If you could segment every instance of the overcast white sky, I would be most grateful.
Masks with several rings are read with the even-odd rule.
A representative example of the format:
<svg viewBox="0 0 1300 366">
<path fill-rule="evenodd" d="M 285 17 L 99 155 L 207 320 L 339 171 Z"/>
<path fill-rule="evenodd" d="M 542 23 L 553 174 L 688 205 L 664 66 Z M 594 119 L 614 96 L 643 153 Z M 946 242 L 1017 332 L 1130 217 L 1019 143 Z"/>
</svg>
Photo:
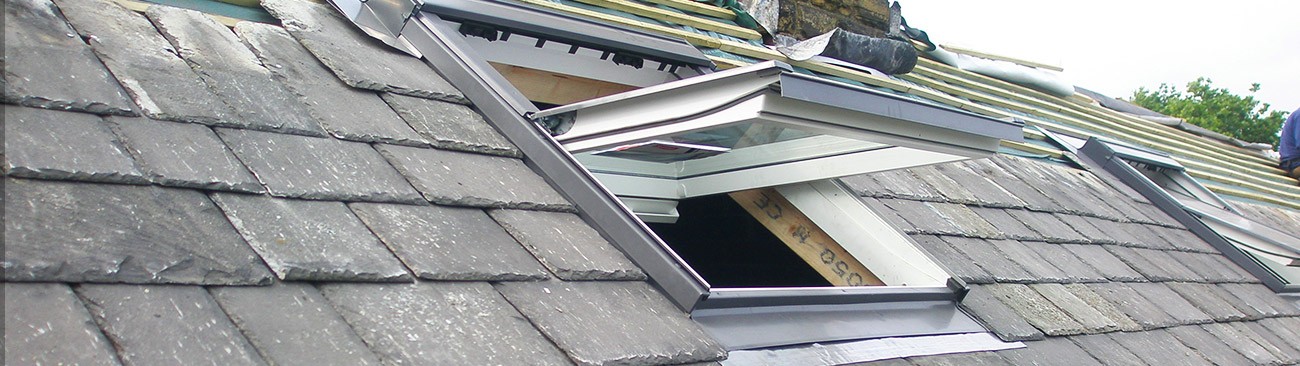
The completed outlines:
<svg viewBox="0 0 1300 366">
<path fill-rule="evenodd" d="M 1138 86 L 1153 89 L 1161 83 L 1177 85 L 1180 91 L 1186 83 L 1200 76 L 1210 77 L 1216 87 L 1225 87 L 1238 95 L 1246 95 L 1252 82 L 1263 85 L 1255 98 L 1271 105 L 1273 110 L 1293 111 L 1300 107 L 1300 1 L 1289 0 L 1183 1 L 1098 0 L 1088 1 L 999 0 L 995 1 L 943 0 L 900 0 L 904 15 L 911 26 L 926 30 L 934 41 L 1064 67 L 1063 75 L 1077 85 L 1114 97 L 1127 98 Z"/>
</svg>

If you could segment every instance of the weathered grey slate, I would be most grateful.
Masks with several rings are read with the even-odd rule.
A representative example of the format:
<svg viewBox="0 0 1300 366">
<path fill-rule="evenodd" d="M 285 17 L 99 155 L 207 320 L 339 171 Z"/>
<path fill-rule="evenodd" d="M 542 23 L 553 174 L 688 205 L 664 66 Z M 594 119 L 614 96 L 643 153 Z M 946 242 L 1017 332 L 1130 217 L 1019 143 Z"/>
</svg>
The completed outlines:
<svg viewBox="0 0 1300 366">
<path fill-rule="evenodd" d="M 1221 284 L 1220 287 L 1236 297 L 1243 304 L 1256 310 L 1267 317 L 1282 316 L 1300 316 L 1300 308 L 1296 307 L 1264 286 L 1257 284 Z"/>
<path fill-rule="evenodd" d="M 1019 265 L 1036 278 L 1038 282 L 1046 282 L 1061 283 L 1069 281 L 1069 276 L 1062 270 L 1046 260 L 1028 247 L 1029 244 L 1013 240 L 990 240 L 989 242 L 1000 251 L 1004 253 L 1009 259 Z M 1054 244 L 1046 244 L 1039 242 L 1029 242 L 1035 245 L 1056 245 Z"/>
<path fill-rule="evenodd" d="M 1013 365 L 1066 366 L 1095 365 L 1102 365 L 1099 361 L 1090 355 L 1076 344 L 1064 337 L 1051 337 L 1044 340 L 1025 344 L 1026 348 L 999 351 L 998 354 L 1006 359 Z"/>
<path fill-rule="evenodd" d="M 3 362 L 7 365 L 115 365 L 119 364 L 113 347 L 97 327 L 82 303 L 67 285 L 54 283 L 31 284 L 5 283 L 3 287 L 4 314 L 4 348 Z"/>
<path fill-rule="evenodd" d="M 394 94 L 384 93 L 381 97 L 409 125 L 439 148 L 515 157 L 523 156 L 518 149 L 501 135 L 479 114 L 468 106 Z"/>
<path fill-rule="evenodd" d="M 1147 366 L 1146 362 L 1121 345 L 1108 335 L 1104 334 L 1075 336 L 1068 338 L 1090 355 L 1099 360 L 1103 365 L 1118 365 Z"/>
<path fill-rule="evenodd" d="M 1126 224 L 1106 219 L 1083 216 L 1075 216 L 1092 225 L 1101 231 L 1101 237 L 1096 238 L 1092 238 L 1094 243 L 1112 244 L 1116 244 L 1132 246 L 1141 240 L 1119 227 Z"/>
<path fill-rule="evenodd" d="M 985 285 L 990 292 L 1027 321 L 1050 336 L 1056 336 L 1086 333 L 1087 328 L 1072 318 L 1065 312 L 1056 306 L 1050 301 L 1026 285 L 1012 284 Z"/>
<path fill-rule="evenodd" d="M 1009 214 L 1037 233 L 1047 242 L 1060 243 L 1089 243 L 1090 240 L 1050 213 L 1021 210 L 1008 210 Z"/>
<path fill-rule="evenodd" d="M 917 357 L 912 357 L 907 359 L 912 364 L 918 366 L 987 366 L 1012 365 L 994 352 L 971 352 L 969 353 L 951 354 Z M 877 364 L 872 363 L 873 366 Z"/>
<path fill-rule="evenodd" d="M 952 179 L 952 173 L 959 170 L 952 168 L 941 169 L 937 166 L 922 166 L 906 169 L 910 172 L 918 179 L 926 183 L 937 190 L 942 196 L 944 202 L 955 203 L 965 205 L 979 205 L 985 203 L 982 199 L 974 193 L 966 189 L 964 185 Z M 958 177 L 968 179 L 971 177 Z"/>
<path fill-rule="evenodd" d="M 414 284 L 327 284 L 321 286 L 321 292 L 373 351 L 378 354 L 384 364 L 442 365 L 494 364 L 499 365 L 570 365 L 564 355 L 541 334 L 488 284 L 480 282 L 419 282 Z"/>
<path fill-rule="evenodd" d="M 910 224 L 903 228 L 914 227 L 918 233 L 941 235 L 964 235 L 964 230 L 939 213 L 939 211 L 933 206 L 941 203 L 935 203 L 902 199 L 881 199 L 880 202 L 889 207 Z"/>
<path fill-rule="evenodd" d="M 1073 319 L 1085 327 L 1087 333 L 1101 333 L 1119 330 L 1119 324 L 1096 309 L 1089 303 L 1075 296 L 1068 288 L 1060 284 L 1031 284 L 1031 288 L 1058 308 L 1062 310 Z"/>
<path fill-rule="evenodd" d="M 920 231 L 901 216 L 893 209 L 886 205 L 879 199 L 871 197 L 861 197 L 860 195 L 859 200 L 863 202 L 875 213 L 891 226 L 909 234 L 914 234 Z"/>
<path fill-rule="evenodd" d="M 1210 365 L 1209 361 L 1202 357 L 1195 351 L 1189 348 L 1164 329 L 1157 329 L 1144 332 L 1135 332 L 1131 333 L 1123 332 L 1109 333 L 1112 338 L 1149 364 L 1154 365 L 1172 364 L 1177 365 Z"/>
<path fill-rule="evenodd" d="M 336 364 L 343 365 L 379 365 L 380 361 L 318 291 L 309 284 L 281 282 L 269 287 L 212 287 L 210 292 L 222 309 L 269 363 L 275 365 L 302 365 L 306 366 Z"/>
<path fill-rule="evenodd" d="M 1095 269 L 1106 278 L 1113 281 L 1135 281 L 1146 280 L 1143 276 L 1105 249 L 1108 245 L 1091 245 L 1069 244 L 1061 244 L 1062 247 L 1066 249 L 1079 258 L 1084 263 Z"/>
<path fill-rule="evenodd" d="M 1063 222 L 1072 229 L 1079 233 L 1090 242 L 1101 244 L 1113 244 L 1116 242 L 1108 236 L 1104 230 L 1093 224 L 1095 222 L 1108 226 L 1112 222 L 1102 219 L 1089 220 L 1089 217 L 1066 214 L 1055 214 L 1056 218 Z"/>
<path fill-rule="evenodd" d="M 167 188 L 6 179 L 5 184 L 5 241 L 4 276 L 7 281 L 119 282 L 134 283 L 240 284 L 263 284 L 270 281 L 270 273 L 211 201 L 200 192 Z"/>
<path fill-rule="evenodd" d="M 1015 341 L 1040 340 L 1044 338 L 1044 334 L 1028 322 L 1000 300 L 993 292 L 982 286 L 972 286 L 960 305 L 965 308 L 983 324 L 1001 339 L 1008 342 Z"/>
<path fill-rule="evenodd" d="M 1255 320 L 1263 318 L 1265 316 L 1254 308 L 1250 306 L 1236 295 L 1230 292 L 1218 285 L 1210 285 L 1202 289 L 1207 292 L 1202 296 L 1216 296 L 1223 299 L 1237 311 L 1244 315 L 1244 320 Z"/>
<path fill-rule="evenodd" d="M 1229 277 L 1232 277 L 1226 282 L 1245 283 L 1261 283 L 1261 281 L 1253 275 L 1246 271 L 1240 266 L 1233 262 L 1225 256 L 1220 254 L 1217 254 L 1208 256 L 1215 261 L 1220 263 L 1219 269 L 1227 271 Z"/>
<path fill-rule="evenodd" d="M 342 202 L 290 200 L 261 195 L 250 195 L 220 193 L 211 195 L 236 228 L 277 275 L 285 280 L 330 281 L 411 281 L 412 277 L 398 260 Z"/>
<path fill-rule="evenodd" d="M 1160 250 L 1138 249 L 1132 249 L 1145 258 L 1152 264 L 1160 268 L 1174 281 L 1197 282 L 1204 282 L 1206 279 L 1190 269 L 1183 263 L 1169 254 L 1169 252 Z"/>
<path fill-rule="evenodd" d="M 511 282 L 497 284 L 496 288 L 526 317 L 573 360 L 580 365 L 623 365 L 668 364 L 720 360 L 727 354 L 708 334 L 645 282 Z"/>
<path fill-rule="evenodd" d="M 938 213 L 938 214 L 957 227 L 961 234 L 965 236 L 985 238 L 1000 238 L 1004 237 L 1001 231 L 968 207 L 960 204 L 946 203 L 929 203 Z"/>
<path fill-rule="evenodd" d="M 202 287 L 192 286 L 88 285 L 81 285 L 77 290 L 93 316 L 116 347 L 125 364 L 144 365 L 160 365 L 165 364 L 262 365 L 266 364 L 209 294 Z"/>
<path fill-rule="evenodd" d="M 1048 263 L 1061 270 L 1067 278 L 1067 282 L 1102 282 L 1106 280 L 1096 269 L 1085 263 L 1061 244 L 1054 244 L 1039 242 L 1020 242 L 1026 247 L 1036 253 Z"/>
<path fill-rule="evenodd" d="M 974 238 L 952 237 L 943 237 L 943 240 L 962 253 L 973 260 L 975 264 L 987 271 L 998 282 L 1007 282 L 1024 283 L 1033 282 L 1037 279 L 1020 266 L 1013 262 L 986 240 Z"/>
<path fill-rule="evenodd" d="M 435 280 L 477 280 L 486 281 L 548 279 L 548 273 L 533 256 L 481 209 L 387 204 L 354 203 L 349 206 L 373 232 L 420 278 Z"/>
<path fill-rule="evenodd" d="M 4 169 L 8 175 L 46 179 L 76 180 L 136 184 L 147 184 L 148 180 L 137 169 L 132 159 L 100 117 L 90 114 L 52 111 L 4 104 Z"/>
<path fill-rule="evenodd" d="M 944 201 L 945 197 L 936 189 L 904 169 L 872 173 L 841 178 L 844 183 L 853 191 L 861 196 L 880 198 L 892 198 L 931 201 Z"/>
<path fill-rule="evenodd" d="M 1009 191 L 997 183 L 991 176 L 984 172 L 981 165 L 969 160 L 953 163 L 936 165 L 935 167 L 942 173 L 948 174 L 948 178 L 957 182 L 981 201 L 981 206 L 1003 208 L 1024 208 L 1029 206 L 1026 202 L 1016 196 L 1019 192 Z M 974 159 L 979 162 L 985 159 Z"/>
<path fill-rule="evenodd" d="M 1279 317 L 1263 319 L 1255 323 L 1264 327 L 1284 340 L 1289 345 L 1293 348 L 1300 349 L 1300 317 Z"/>
<path fill-rule="evenodd" d="M 141 168 L 152 181 L 162 185 L 211 190 L 243 192 L 264 192 L 265 188 L 256 179 L 229 150 L 209 127 L 196 124 L 154 121 L 146 118 L 115 118 L 110 119 L 110 125 L 126 147 L 137 160 Z"/>
<path fill-rule="evenodd" d="M 985 270 L 974 263 L 971 259 L 954 248 L 937 236 L 923 235 L 915 235 L 910 237 L 927 252 L 933 256 L 950 270 L 958 277 L 967 282 L 981 284 L 994 282 L 994 278 Z"/>
<path fill-rule="evenodd" d="M 315 120 L 311 118 L 304 105 L 272 78 L 253 53 L 239 41 L 229 28 L 196 11 L 164 6 L 150 6 L 146 13 L 161 33 L 174 46 L 178 53 L 204 81 L 212 91 L 235 110 L 233 121 L 240 127 L 324 137 L 324 132 Z"/>
<path fill-rule="evenodd" d="M 1188 347 L 1198 352 L 1201 356 L 1218 365 L 1241 365 L 1252 364 L 1249 360 L 1220 340 L 1200 327 L 1196 326 L 1169 327 L 1165 329 L 1178 340 Z"/>
<path fill-rule="evenodd" d="M 1133 269 L 1140 273 L 1143 278 L 1152 281 L 1171 281 L 1175 279 L 1173 274 L 1161 266 L 1154 263 L 1139 251 L 1148 249 L 1138 249 L 1126 246 L 1112 245 L 1108 245 L 1104 248 Z"/>
<path fill-rule="evenodd" d="M 542 178 L 533 172 L 518 159 L 450 151 L 385 145 L 379 145 L 379 151 L 430 201 L 439 204 L 572 211 L 572 206 Z"/>
<path fill-rule="evenodd" d="M 414 146 L 428 146 L 427 142 L 414 131 L 401 119 L 373 91 L 351 88 L 338 79 L 282 28 L 258 23 L 243 22 L 236 25 L 235 31 L 283 86 L 298 97 L 312 115 L 331 135 L 343 139 L 367 142 L 380 142 Z"/>
<path fill-rule="evenodd" d="M 6 55 L 24 55 L 24 57 L 6 57 L 4 65 L 4 102 L 33 107 L 86 112 L 98 114 L 136 115 L 126 94 L 105 67 L 62 18 L 50 0 L 12 0 L 5 3 L 4 26 Z"/>
<path fill-rule="evenodd" d="M 513 210 L 491 210 L 490 215 L 544 265 L 558 277 L 565 280 L 645 280 L 645 274 L 621 253 L 576 215 L 565 213 Z"/>
<path fill-rule="evenodd" d="M 1185 229 L 1156 226 L 1148 226 L 1159 235 L 1164 238 L 1176 248 L 1180 250 L 1204 253 L 1220 253 L 1215 249 L 1208 243 L 1196 236 L 1191 232 Z"/>
<path fill-rule="evenodd" d="M 1133 240 L 1127 242 L 1126 244 L 1137 247 L 1162 250 L 1172 250 L 1176 248 L 1164 238 L 1152 230 L 1150 225 L 1130 223 L 1131 224 L 1118 224 L 1110 227 L 1127 233 Z"/>
<path fill-rule="evenodd" d="M 1143 328 L 1120 310 L 1117 306 L 1099 295 L 1085 284 L 1070 284 L 1065 286 L 1070 293 L 1087 304 L 1091 308 L 1107 318 L 1112 322 L 1116 324 L 1119 330 L 1129 332 L 1142 330 Z"/>
<path fill-rule="evenodd" d="M 464 103 L 464 96 L 419 59 L 392 49 L 383 43 L 373 39 L 339 16 L 336 11 L 327 5 L 298 0 L 265 0 L 261 5 L 274 16 L 282 20 L 284 27 L 341 80 L 354 87 Z"/>
<path fill-rule="evenodd" d="M 208 87 L 177 54 L 173 47 L 157 31 L 145 17 L 108 0 L 57 0 L 60 9 L 80 35 L 87 40 L 94 51 L 116 78 L 146 116 L 157 119 L 210 124 L 229 124 L 233 112 Z"/>
<path fill-rule="evenodd" d="M 1062 210 L 1061 204 L 1027 182 L 1008 172 L 1004 166 L 1017 169 L 1022 165 L 1035 163 L 1023 159 L 1006 156 L 995 156 L 988 159 L 976 159 L 966 161 L 968 168 L 989 179 L 1005 190 L 1014 194 L 1019 199 L 1026 203 L 1026 208 L 1039 211 L 1057 212 Z"/>
<path fill-rule="evenodd" d="M 973 211 L 987 222 L 994 226 L 1005 238 L 1017 240 L 1043 240 L 1041 236 L 1026 226 L 1022 222 L 1008 214 L 1007 209 L 995 208 L 971 207 L 972 212 Z"/>
<path fill-rule="evenodd" d="M 1280 359 L 1273 353 L 1247 335 L 1238 331 L 1236 327 L 1231 326 L 1232 323 L 1211 323 L 1209 324 L 1201 325 L 1202 329 L 1209 333 L 1215 338 L 1225 343 L 1231 348 L 1238 352 L 1255 364 L 1281 364 Z"/>
<path fill-rule="evenodd" d="M 1144 329 L 1153 329 L 1179 325 L 1178 321 L 1166 312 L 1160 309 L 1160 305 L 1153 303 L 1135 290 L 1126 283 L 1101 283 L 1097 284 L 1086 284 L 1087 288 L 1112 304 Z"/>
<path fill-rule="evenodd" d="M 1177 251 L 1166 251 L 1164 253 L 1177 262 L 1181 266 L 1194 274 L 1195 282 L 1206 282 L 1210 283 L 1229 282 L 1231 272 L 1225 269 L 1216 261 L 1214 261 L 1211 254 Z"/>
<path fill-rule="evenodd" d="M 1241 322 L 1231 323 L 1239 329 L 1243 327 L 1249 329 L 1249 332 L 1243 332 L 1262 345 L 1271 350 L 1275 348 L 1277 351 L 1273 353 L 1285 363 L 1290 364 L 1300 363 L 1300 351 L 1289 344 L 1296 341 L 1292 339 L 1285 339 L 1259 323 L 1253 321 L 1251 322 Z"/>
<path fill-rule="evenodd" d="M 274 196 L 327 200 L 369 201 L 423 204 L 424 200 L 414 188 L 368 144 L 324 138 L 314 138 L 244 130 L 218 129 L 218 134 Z"/>
</svg>

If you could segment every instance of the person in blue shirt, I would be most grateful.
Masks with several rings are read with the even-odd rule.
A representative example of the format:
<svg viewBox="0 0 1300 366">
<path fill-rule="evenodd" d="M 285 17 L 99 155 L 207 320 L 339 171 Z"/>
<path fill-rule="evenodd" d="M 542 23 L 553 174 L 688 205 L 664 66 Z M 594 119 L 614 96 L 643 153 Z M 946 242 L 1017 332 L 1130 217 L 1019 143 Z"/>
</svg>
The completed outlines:
<svg viewBox="0 0 1300 366">
<path fill-rule="evenodd" d="M 1300 113 L 1300 108 L 1291 113 L 1284 125 L 1281 134 L 1281 140 L 1279 148 L 1280 158 L 1280 168 L 1286 171 L 1288 175 L 1294 178 L 1300 178 L 1300 145 Z"/>
</svg>

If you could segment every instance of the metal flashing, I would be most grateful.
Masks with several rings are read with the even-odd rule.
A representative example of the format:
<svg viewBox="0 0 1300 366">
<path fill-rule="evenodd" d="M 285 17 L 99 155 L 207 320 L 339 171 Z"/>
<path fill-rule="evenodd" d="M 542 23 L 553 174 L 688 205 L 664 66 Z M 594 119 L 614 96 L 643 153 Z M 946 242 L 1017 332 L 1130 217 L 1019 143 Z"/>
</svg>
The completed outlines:
<svg viewBox="0 0 1300 366">
<path fill-rule="evenodd" d="M 820 342 L 872 339 L 891 337 L 986 332 L 982 326 L 961 312 L 957 304 L 951 301 L 903 301 L 868 302 L 847 304 L 777 306 L 695 310 L 691 317 L 728 350 L 739 350 Z"/>
<path fill-rule="evenodd" d="M 715 66 L 702 52 L 684 41 L 607 23 L 602 23 L 567 14 L 517 3 L 497 0 L 426 0 L 420 10 L 438 15 L 442 19 L 461 22 L 471 22 L 509 32 L 523 34 L 543 39 L 549 39 L 573 45 L 612 52 L 624 52 L 671 64 L 702 67 L 711 69 Z"/>
<path fill-rule="evenodd" d="M 1026 347 L 1022 342 L 1004 342 L 989 333 L 962 333 L 929 336 L 884 338 L 859 341 L 811 344 L 777 348 L 753 350 L 739 350 L 730 352 L 727 360 L 721 361 L 722 365 L 828 365 L 855 364 L 894 359 L 900 361 L 896 364 L 911 365 L 904 358 L 922 356 L 952 354 L 965 354 L 969 352 L 1009 350 Z M 962 364 L 941 362 L 935 364 Z M 887 362 L 882 364 L 895 364 Z"/>
</svg>

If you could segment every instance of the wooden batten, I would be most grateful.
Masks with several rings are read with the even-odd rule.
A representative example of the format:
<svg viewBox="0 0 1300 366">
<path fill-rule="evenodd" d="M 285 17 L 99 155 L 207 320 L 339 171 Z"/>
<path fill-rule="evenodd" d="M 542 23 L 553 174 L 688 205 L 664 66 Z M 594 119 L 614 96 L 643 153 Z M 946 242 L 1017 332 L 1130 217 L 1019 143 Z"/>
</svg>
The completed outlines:
<svg viewBox="0 0 1300 366">
<path fill-rule="evenodd" d="M 824 231 L 776 190 L 771 188 L 756 189 L 729 193 L 730 197 L 777 237 L 810 266 L 834 286 L 881 286 L 885 283 L 862 264 Z"/>
<path fill-rule="evenodd" d="M 495 63 L 490 64 L 531 101 L 560 105 L 564 105 L 637 89 L 632 86 L 526 68 Z"/>
</svg>

